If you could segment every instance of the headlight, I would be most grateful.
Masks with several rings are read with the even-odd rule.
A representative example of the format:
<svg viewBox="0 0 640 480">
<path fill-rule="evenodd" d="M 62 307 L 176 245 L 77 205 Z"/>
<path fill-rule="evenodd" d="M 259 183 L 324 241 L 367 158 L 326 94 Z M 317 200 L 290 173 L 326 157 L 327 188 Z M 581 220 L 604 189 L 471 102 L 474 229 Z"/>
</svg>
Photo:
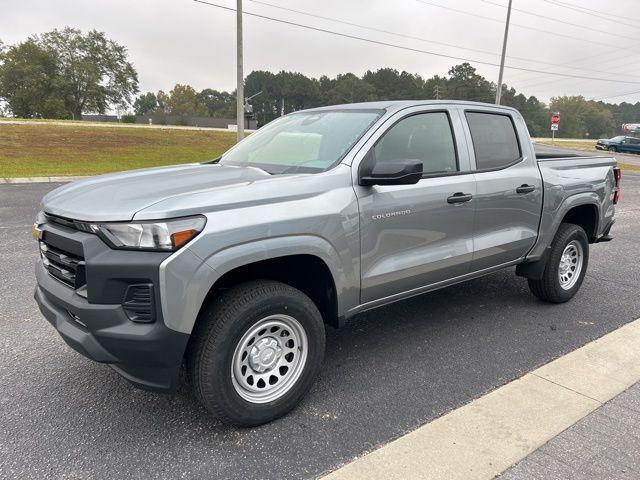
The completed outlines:
<svg viewBox="0 0 640 480">
<path fill-rule="evenodd" d="M 91 230 L 100 236 L 114 248 L 169 251 L 174 251 L 180 248 L 200 233 L 206 224 L 206 218 L 202 216 L 195 216 L 156 222 L 110 223 L 94 224 L 90 225 Z"/>
</svg>

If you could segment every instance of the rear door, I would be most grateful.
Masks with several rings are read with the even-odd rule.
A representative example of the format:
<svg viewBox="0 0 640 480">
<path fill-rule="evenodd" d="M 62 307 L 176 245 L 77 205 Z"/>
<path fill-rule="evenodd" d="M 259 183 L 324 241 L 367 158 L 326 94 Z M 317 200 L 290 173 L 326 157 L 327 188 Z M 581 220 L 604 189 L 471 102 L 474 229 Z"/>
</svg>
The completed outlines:
<svg viewBox="0 0 640 480">
<path fill-rule="evenodd" d="M 466 130 L 471 148 L 471 161 L 477 183 L 475 202 L 474 254 L 472 271 L 477 271 L 511 262 L 524 256 L 532 247 L 536 241 L 542 206 L 542 180 L 524 121 L 520 115 L 515 112 L 500 109 L 474 110 L 466 109 L 464 113 Z"/>
<path fill-rule="evenodd" d="M 444 281 L 468 273 L 473 255 L 473 233 L 475 181 L 471 173 L 461 117 L 456 109 L 432 106 L 409 108 L 395 114 L 385 124 L 367 143 L 354 163 L 354 183 L 360 210 L 361 256 L 361 302 L 365 303 L 407 293 L 425 286 Z M 379 162 L 407 159 L 419 159 L 423 161 L 424 174 L 422 179 L 415 185 L 375 186 L 358 186 L 357 173 L 362 160 L 371 161 L 371 155 Z M 466 201 L 451 200 L 456 195 L 467 195 Z M 459 145 L 456 139 L 463 139 Z"/>
<path fill-rule="evenodd" d="M 632 137 L 627 137 L 626 139 L 627 143 L 625 146 L 627 147 L 627 151 L 631 152 L 632 153 L 639 153 L 640 151 L 640 139 Z"/>
</svg>

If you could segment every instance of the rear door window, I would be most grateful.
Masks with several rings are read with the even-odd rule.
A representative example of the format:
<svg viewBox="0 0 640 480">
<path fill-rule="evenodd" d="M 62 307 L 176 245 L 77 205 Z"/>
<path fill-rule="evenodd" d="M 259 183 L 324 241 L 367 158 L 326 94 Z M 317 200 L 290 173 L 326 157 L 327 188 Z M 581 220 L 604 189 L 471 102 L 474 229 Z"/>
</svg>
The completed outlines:
<svg viewBox="0 0 640 480">
<path fill-rule="evenodd" d="M 521 152 L 515 128 L 511 117 L 507 115 L 481 112 L 466 112 L 466 116 L 472 138 L 476 161 L 476 170 L 497 169 L 507 167 L 521 158 Z"/>
</svg>

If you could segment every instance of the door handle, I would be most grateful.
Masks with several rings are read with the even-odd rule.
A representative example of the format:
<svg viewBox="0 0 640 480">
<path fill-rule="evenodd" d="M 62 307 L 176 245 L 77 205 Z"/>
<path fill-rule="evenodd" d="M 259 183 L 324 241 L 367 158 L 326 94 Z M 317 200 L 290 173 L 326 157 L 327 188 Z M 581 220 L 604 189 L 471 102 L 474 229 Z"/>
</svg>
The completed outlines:
<svg viewBox="0 0 640 480">
<path fill-rule="evenodd" d="M 530 185 L 524 184 L 516 188 L 516 193 L 520 194 L 524 194 L 533 192 L 534 191 L 536 187 L 533 185 Z"/>
<path fill-rule="evenodd" d="M 458 204 L 470 201 L 472 198 L 472 194 L 466 194 L 462 192 L 458 192 L 447 198 L 447 202 L 450 204 Z"/>
</svg>

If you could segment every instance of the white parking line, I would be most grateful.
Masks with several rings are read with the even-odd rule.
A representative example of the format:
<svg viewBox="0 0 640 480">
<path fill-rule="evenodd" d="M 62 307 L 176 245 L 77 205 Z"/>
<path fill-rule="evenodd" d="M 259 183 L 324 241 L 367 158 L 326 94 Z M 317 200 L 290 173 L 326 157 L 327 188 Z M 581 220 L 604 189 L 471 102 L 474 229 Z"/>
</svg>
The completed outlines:
<svg viewBox="0 0 640 480">
<path fill-rule="evenodd" d="M 344 466 L 324 477 L 326 480 L 359 479 L 465 479 L 491 479 L 525 457 L 563 431 L 640 380 L 640 318 L 471 402 Z"/>
</svg>

